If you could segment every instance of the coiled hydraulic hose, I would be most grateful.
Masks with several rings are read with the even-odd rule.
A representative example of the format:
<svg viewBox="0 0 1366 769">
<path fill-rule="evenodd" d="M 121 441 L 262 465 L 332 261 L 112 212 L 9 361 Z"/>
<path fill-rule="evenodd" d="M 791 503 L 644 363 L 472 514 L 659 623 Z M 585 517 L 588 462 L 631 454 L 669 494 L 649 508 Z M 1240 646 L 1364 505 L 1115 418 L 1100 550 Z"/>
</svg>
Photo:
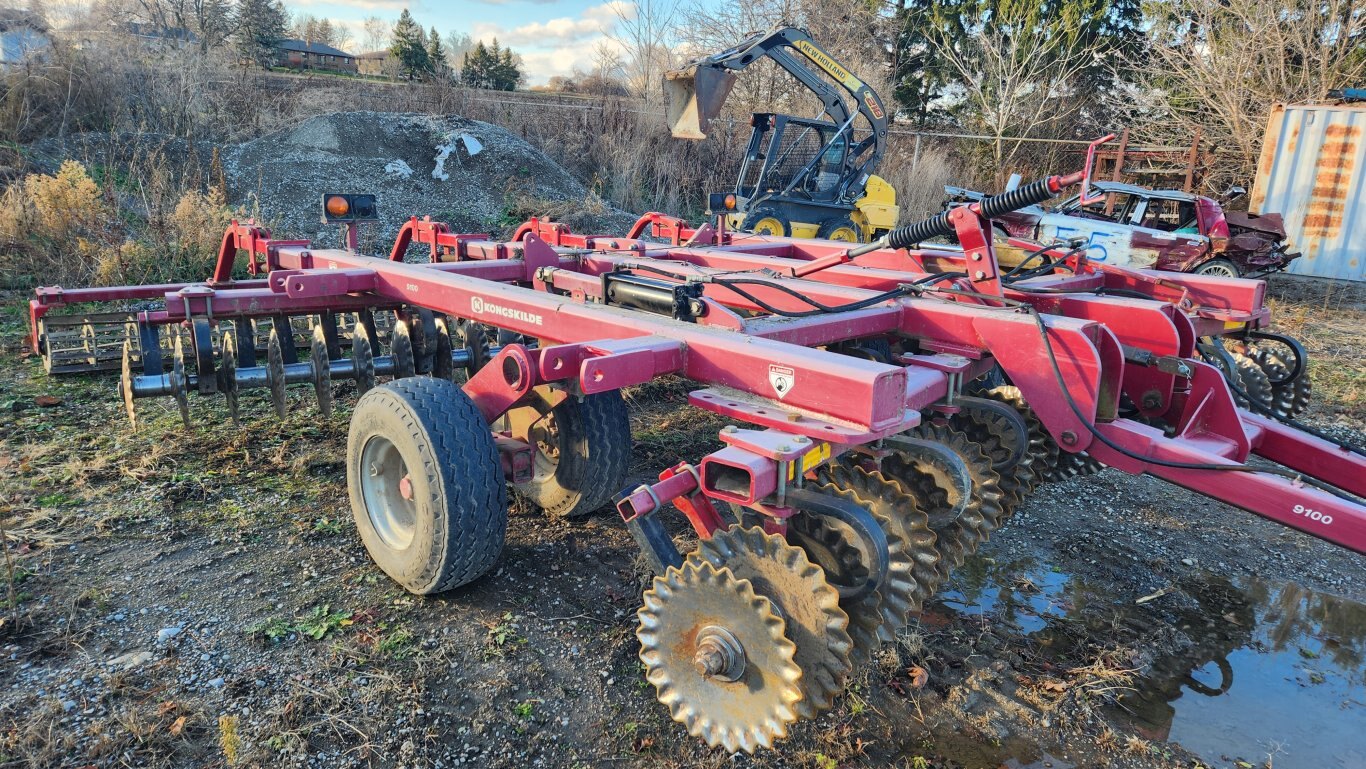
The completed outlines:
<svg viewBox="0 0 1366 769">
<path fill-rule="evenodd" d="M 985 198 L 974 204 L 979 214 L 988 219 L 1048 200 L 1070 181 L 1071 177 L 1050 177 L 1001 194 Z M 906 248 L 937 236 L 948 236 L 956 231 L 950 219 L 950 211 L 944 211 L 928 219 L 894 229 L 876 241 L 851 250 L 848 255 L 852 258 L 883 248 Z"/>
</svg>

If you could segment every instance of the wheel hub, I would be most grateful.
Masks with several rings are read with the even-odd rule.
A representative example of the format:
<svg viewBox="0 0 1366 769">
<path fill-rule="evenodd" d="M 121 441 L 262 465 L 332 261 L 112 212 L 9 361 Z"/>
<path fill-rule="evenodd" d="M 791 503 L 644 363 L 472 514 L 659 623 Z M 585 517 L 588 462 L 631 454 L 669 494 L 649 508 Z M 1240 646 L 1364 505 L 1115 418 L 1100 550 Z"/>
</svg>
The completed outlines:
<svg viewBox="0 0 1366 769">
<path fill-rule="evenodd" d="M 367 441 L 362 451 L 361 466 L 364 470 L 359 480 L 366 513 L 375 531 L 388 546 L 397 549 L 405 549 L 413 542 L 416 532 L 416 490 L 408 469 L 397 447 L 383 436 L 375 435 Z"/>
<path fill-rule="evenodd" d="M 697 635 L 697 649 L 694 655 L 694 666 L 697 672 L 705 678 L 715 678 L 723 681 L 732 682 L 739 680 L 744 674 L 746 660 L 743 646 L 733 633 L 721 626 L 706 626 Z"/>
</svg>

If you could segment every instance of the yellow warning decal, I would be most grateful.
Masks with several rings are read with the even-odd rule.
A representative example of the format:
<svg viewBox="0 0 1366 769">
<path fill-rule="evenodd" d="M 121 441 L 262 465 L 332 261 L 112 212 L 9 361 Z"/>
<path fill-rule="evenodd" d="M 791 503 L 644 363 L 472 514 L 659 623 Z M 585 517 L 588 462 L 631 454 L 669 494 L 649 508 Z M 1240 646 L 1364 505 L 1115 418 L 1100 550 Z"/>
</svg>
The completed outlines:
<svg viewBox="0 0 1366 769">
<path fill-rule="evenodd" d="M 820 68 L 852 91 L 857 90 L 863 86 L 862 82 L 830 57 L 830 56 L 809 41 L 799 40 L 794 43 L 795 47 Z"/>
<path fill-rule="evenodd" d="M 830 443 L 820 443 L 797 460 L 795 460 L 788 465 L 787 477 L 789 481 L 795 479 L 798 473 L 803 474 L 821 465 L 830 460 L 832 453 Z"/>
<path fill-rule="evenodd" d="M 1246 325 L 1244 321 L 1225 321 L 1224 326 L 1225 330 L 1238 330 L 1242 328 Z"/>
</svg>

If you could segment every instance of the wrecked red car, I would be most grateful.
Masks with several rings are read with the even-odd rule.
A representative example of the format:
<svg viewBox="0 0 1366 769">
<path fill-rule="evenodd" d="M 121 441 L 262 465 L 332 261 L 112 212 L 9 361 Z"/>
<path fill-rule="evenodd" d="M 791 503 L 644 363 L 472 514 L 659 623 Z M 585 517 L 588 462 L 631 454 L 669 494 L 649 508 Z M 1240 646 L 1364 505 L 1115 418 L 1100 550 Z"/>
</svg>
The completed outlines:
<svg viewBox="0 0 1366 769">
<path fill-rule="evenodd" d="M 1076 196 L 1050 208 L 1034 206 L 1000 216 L 992 223 L 1003 235 L 1039 242 L 1083 240 L 1088 258 L 1101 263 L 1233 277 L 1282 271 L 1299 254 L 1286 251 L 1284 226 L 1281 215 L 1225 211 L 1224 205 L 1214 199 L 1174 190 L 1156 190 L 1115 182 L 1092 182 L 1090 196 L 1103 195 L 1099 200 L 1082 206 Z M 982 193 L 949 186 L 950 204 L 982 198 Z M 1236 187 L 1231 193 L 1242 194 Z"/>
</svg>

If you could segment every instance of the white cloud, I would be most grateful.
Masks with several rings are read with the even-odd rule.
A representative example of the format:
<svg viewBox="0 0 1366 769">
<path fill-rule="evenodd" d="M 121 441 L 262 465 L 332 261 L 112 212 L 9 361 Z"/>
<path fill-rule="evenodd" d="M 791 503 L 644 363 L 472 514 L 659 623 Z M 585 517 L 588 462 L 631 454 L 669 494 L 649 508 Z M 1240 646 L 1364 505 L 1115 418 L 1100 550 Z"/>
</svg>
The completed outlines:
<svg viewBox="0 0 1366 769">
<path fill-rule="evenodd" d="M 529 83 L 542 84 L 552 77 L 570 75 L 576 69 L 587 70 L 592 68 L 595 47 L 602 42 L 617 46 L 608 35 L 623 14 L 629 19 L 634 13 L 635 4 L 624 0 L 610 0 L 605 3 L 585 9 L 578 17 L 565 17 L 533 22 L 510 28 L 490 23 L 475 24 L 471 32 L 473 39 L 489 43 L 496 38 L 500 44 L 510 47 L 522 57 Z"/>
<path fill-rule="evenodd" d="M 622 19 L 630 20 L 635 18 L 637 4 L 623 0 L 612 0 L 599 6 L 591 7 L 583 11 L 582 16 L 587 19 L 597 20 L 609 27 L 614 25 Z"/>
</svg>

